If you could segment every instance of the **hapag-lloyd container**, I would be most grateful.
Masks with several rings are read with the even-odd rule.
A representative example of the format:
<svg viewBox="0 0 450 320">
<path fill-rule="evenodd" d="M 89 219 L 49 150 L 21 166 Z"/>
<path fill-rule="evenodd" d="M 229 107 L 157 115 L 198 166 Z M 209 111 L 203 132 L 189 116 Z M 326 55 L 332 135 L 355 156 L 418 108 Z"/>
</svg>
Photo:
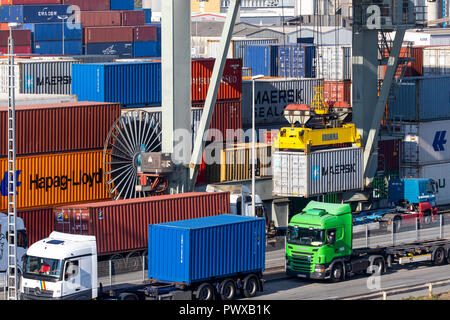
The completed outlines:
<svg viewBox="0 0 450 320">
<path fill-rule="evenodd" d="M 109 11 L 110 9 L 110 0 L 94 0 L 96 1 L 90 0 L 62 0 L 62 3 L 65 4 L 77 6 L 80 8 L 80 11 Z"/>
<path fill-rule="evenodd" d="M 317 78 L 321 78 L 325 80 L 352 80 L 352 48 L 349 46 L 316 46 L 317 61 L 316 59 L 317 67 Z"/>
<path fill-rule="evenodd" d="M 48 104 L 16 106 L 16 152 L 17 156 L 79 151 L 84 150 L 95 150 L 102 149 L 107 138 L 108 133 L 113 123 L 121 116 L 121 105 L 116 103 L 70 102 L 71 103 Z M 7 107 L 0 107 L 0 158 L 7 157 Z"/>
<path fill-rule="evenodd" d="M 273 194 L 278 196 L 299 197 L 308 197 L 316 195 L 352 190 L 363 189 L 364 185 L 363 174 L 363 148 L 341 148 L 312 152 L 308 154 L 300 152 L 277 151 L 273 153 L 272 163 L 273 185 Z"/>
<path fill-rule="evenodd" d="M 116 63 L 94 64 L 78 64 L 72 66 L 72 94 L 77 95 L 79 101 L 119 102 L 126 106 L 152 106 L 161 104 L 161 63 L 151 62 L 143 62 L 139 63 Z"/>
<path fill-rule="evenodd" d="M 223 73 L 223 75 L 217 98 L 218 100 L 229 99 L 241 99 L 242 95 L 242 61 L 239 59 L 227 59 Z M 213 70 L 215 63 L 215 59 L 192 59 L 192 101 L 205 101 L 210 83 Z"/>
<path fill-rule="evenodd" d="M 95 151 L 17 157 L 16 159 L 17 197 L 17 210 L 45 207 L 90 201 L 97 201 L 108 199 L 109 195 L 106 190 L 103 175 L 103 150 Z M 0 210 L 7 210 L 7 191 L 6 174 L 8 170 L 6 158 L 0 159 L 0 171 L 2 174 L 2 179 L 0 191 Z"/>
<path fill-rule="evenodd" d="M 218 216 L 199 219 L 194 219 L 149 226 L 148 231 L 149 235 L 148 250 L 148 278 L 163 281 L 191 284 L 201 282 L 207 279 L 224 277 L 253 272 L 257 273 L 263 271 L 265 267 L 265 221 L 261 218 L 245 217 L 233 215 L 222 215 Z"/>
<path fill-rule="evenodd" d="M 276 79 L 260 79 L 255 81 L 255 121 L 257 125 L 268 124 L 288 124 L 283 114 L 285 107 L 290 104 L 312 104 L 315 93 L 315 87 L 319 86 L 323 86 L 323 79 L 304 79 L 278 78 Z M 252 98 L 253 94 L 252 85 L 252 81 L 244 80 L 242 86 L 243 90 L 242 107 L 243 126 L 252 125 Z"/>
<path fill-rule="evenodd" d="M 387 118 L 390 120 L 401 121 L 399 120 L 416 122 L 421 121 L 430 121 L 446 119 L 450 119 L 450 75 L 435 75 L 433 76 L 415 77 L 405 78 L 399 86 L 395 100 L 389 102 L 389 105 Z"/>
<path fill-rule="evenodd" d="M 72 10 L 71 6 L 67 5 L 21 5 L 1 6 L 0 11 L 1 21 L 11 23 L 39 23 L 60 22 L 59 17 L 72 14 Z"/>
<path fill-rule="evenodd" d="M 145 250 L 148 248 L 148 226 L 154 224 L 203 217 L 218 215 L 230 212 L 230 199 L 229 193 L 185 193 L 183 194 L 157 196 L 145 198 L 102 202 L 98 203 L 89 203 L 78 205 L 70 205 L 54 209 L 55 230 L 67 233 L 86 235 L 96 235 L 98 255 L 104 255 Z"/>
<path fill-rule="evenodd" d="M 95 27 L 116 26 L 121 26 L 121 13 L 118 11 L 80 11 L 80 22 L 83 27 Z"/>
</svg>

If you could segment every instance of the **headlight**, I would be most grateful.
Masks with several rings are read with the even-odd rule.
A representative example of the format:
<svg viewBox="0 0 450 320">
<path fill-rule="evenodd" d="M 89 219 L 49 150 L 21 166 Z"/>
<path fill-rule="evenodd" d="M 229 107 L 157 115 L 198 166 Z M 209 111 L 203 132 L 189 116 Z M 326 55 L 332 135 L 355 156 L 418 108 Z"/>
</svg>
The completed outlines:
<svg viewBox="0 0 450 320">
<path fill-rule="evenodd" d="M 318 265 L 315 267 L 315 272 L 321 273 L 325 272 L 325 270 L 324 266 Z"/>
</svg>

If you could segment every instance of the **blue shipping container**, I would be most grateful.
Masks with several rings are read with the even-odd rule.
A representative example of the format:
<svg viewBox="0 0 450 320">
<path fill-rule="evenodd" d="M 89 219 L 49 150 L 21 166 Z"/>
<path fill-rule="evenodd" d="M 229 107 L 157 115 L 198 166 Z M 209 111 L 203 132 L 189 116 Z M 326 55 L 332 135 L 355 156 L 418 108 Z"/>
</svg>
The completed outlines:
<svg viewBox="0 0 450 320">
<path fill-rule="evenodd" d="M 70 16 L 72 13 L 72 9 L 70 5 L 16 5 L 10 6 L 6 5 L 0 7 L 0 11 L 1 21 L 4 23 L 9 23 L 13 22 L 22 23 L 39 23 L 60 22 L 62 17 Z"/>
<path fill-rule="evenodd" d="M 148 267 L 148 277 L 166 282 L 182 282 L 190 284 L 216 278 L 232 276 L 237 274 L 254 273 L 265 270 L 265 220 L 261 218 L 255 218 L 231 215 L 220 215 L 218 216 L 187 220 L 154 225 L 149 225 Z"/>
<path fill-rule="evenodd" d="M 110 0 L 110 9 L 113 10 L 134 10 L 134 0 Z"/>
<path fill-rule="evenodd" d="M 450 75 L 432 76 L 404 78 L 398 89 L 395 100 L 389 102 L 388 117 L 389 120 L 417 121 L 433 121 L 437 120 L 450 119 Z"/>
<path fill-rule="evenodd" d="M 133 43 L 129 42 L 118 42 L 116 43 L 87 43 L 85 46 L 85 54 L 92 55 L 113 55 L 126 58 L 133 58 Z"/>
<path fill-rule="evenodd" d="M 82 43 L 80 38 L 79 40 L 49 41 L 37 41 L 33 42 L 32 47 L 34 55 L 35 54 L 60 55 L 82 55 Z M 64 50 L 62 49 L 64 45 Z"/>
<path fill-rule="evenodd" d="M 120 103 L 126 106 L 150 106 L 161 105 L 161 63 L 157 62 L 142 62 L 140 63 L 115 63 L 93 64 L 78 64 L 72 66 L 72 94 L 77 95 L 79 101 L 112 102 Z"/>
<path fill-rule="evenodd" d="M 248 45 L 245 49 L 245 54 L 243 64 L 245 68 L 252 68 L 252 75 L 262 75 L 270 77 L 278 77 L 278 53 L 279 47 L 276 45 Z"/>
<path fill-rule="evenodd" d="M 161 43 L 159 39 L 158 41 L 146 42 L 134 42 L 133 47 L 133 56 L 136 57 L 160 57 L 161 55 Z"/>
<path fill-rule="evenodd" d="M 82 40 L 82 27 L 80 23 L 75 23 L 71 24 L 65 23 L 43 23 L 41 24 L 24 24 L 22 29 L 31 30 L 32 36 L 33 41 L 55 41 L 62 40 L 64 35 L 65 40 Z"/>
</svg>

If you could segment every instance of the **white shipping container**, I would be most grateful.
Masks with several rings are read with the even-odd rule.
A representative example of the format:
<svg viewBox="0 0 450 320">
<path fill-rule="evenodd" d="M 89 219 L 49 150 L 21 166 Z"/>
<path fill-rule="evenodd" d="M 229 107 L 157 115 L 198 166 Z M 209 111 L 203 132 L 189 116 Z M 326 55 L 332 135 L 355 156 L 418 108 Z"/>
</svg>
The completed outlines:
<svg viewBox="0 0 450 320">
<path fill-rule="evenodd" d="M 352 77 L 352 52 L 351 47 L 345 46 L 319 46 L 316 48 L 317 62 L 317 78 L 322 78 L 325 80 L 350 80 Z"/>
<path fill-rule="evenodd" d="M 272 162 L 273 184 L 273 194 L 277 196 L 300 197 L 308 197 L 322 194 L 361 189 L 364 187 L 363 170 L 363 148 L 340 148 L 313 152 L 308 154 L 301 152 L 276 151 L 273 156 Z"/>
<path fill-rule="evenodd" d="M 450 74 L 450 47 L 429 47 L 423 49 L 423 75 L 441 75 Z"/>
<path fill-rule="evenodd" d="M 438 164 L 413 167 L 402 167 L 401 172 L 402 177 L 407 178 L 421 178 L 432 179 L 437 182 L 439 187 L 439 191 L 436 197 L 436 202 L 437 206 L 450 204 L 450 186 L 446 183 L 449 182 L 450 184 L 450 162 Z"/>
<path fill-rule="evenodd" d="M 448 135 L 447 132 L 450 128 L 450 120 L 441 120 L 438 121 L 402 124 L 402 129 L 405 135 L 403 142 L 402 162 L 406 164 L 423 165 L 450 161 L 450 146 L 447 142 Z"/>
</svg>

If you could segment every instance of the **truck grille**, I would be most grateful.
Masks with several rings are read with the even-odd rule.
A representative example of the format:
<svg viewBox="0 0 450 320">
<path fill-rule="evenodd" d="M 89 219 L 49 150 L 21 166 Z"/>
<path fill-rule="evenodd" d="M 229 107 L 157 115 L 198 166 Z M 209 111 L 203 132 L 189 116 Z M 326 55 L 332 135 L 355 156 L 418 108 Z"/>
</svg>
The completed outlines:
<svg viewBox="0 0 450 320">
<path fill-rule="evenodd" d="M 38 288 L 24 288 L 24 293 L 31 296 L 35 296 L 39 298 L 52 298 L 53 296 L 53 291 L 46 290 L 42 290 Z"/>
<path fill-rule="evenodd" d="M 312 269 L 313 265 L 309 259 L 308 258 L 310 257 L 296 255 L 292 255 L 291 260 L 292 266 L 295 271 L 304 272 L 312 272 Z"/>
</svg>

